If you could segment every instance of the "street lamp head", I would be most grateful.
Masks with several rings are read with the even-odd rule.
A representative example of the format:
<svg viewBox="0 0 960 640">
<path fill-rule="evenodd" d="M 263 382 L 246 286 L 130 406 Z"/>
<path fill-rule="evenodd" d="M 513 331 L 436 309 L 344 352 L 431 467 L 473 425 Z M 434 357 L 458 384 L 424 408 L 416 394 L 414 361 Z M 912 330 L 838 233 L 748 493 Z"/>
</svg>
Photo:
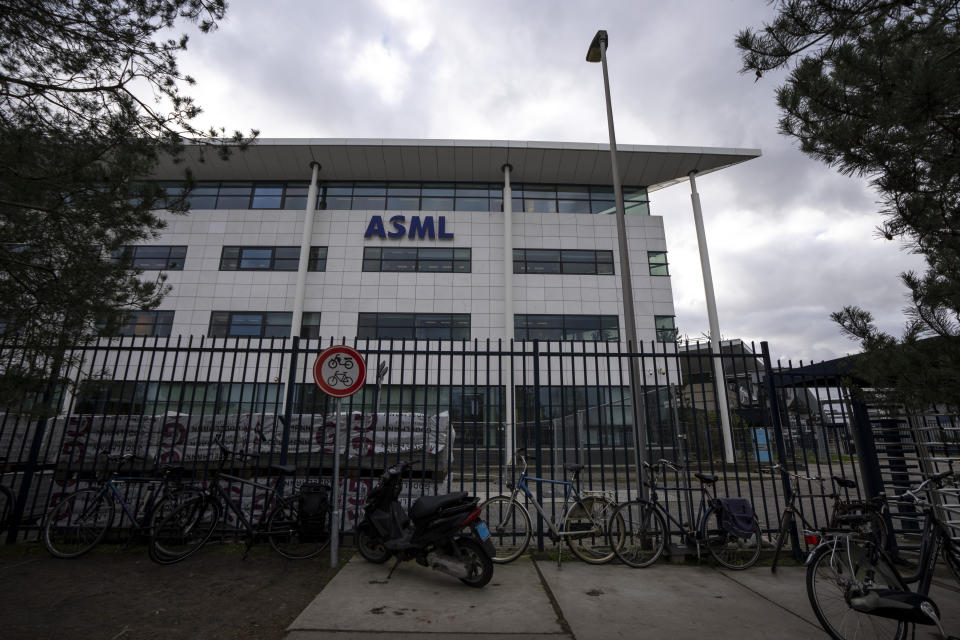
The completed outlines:
<svg viewBox="0 0 960 640">
<path fill-rule="evenodd" d="M 592 42 L 591 43 L 586 56 L 586 61 L 591 62 L 600 62 L 602 57 L 601 52 L 601 42 L 605 49 L 608 44 L 608 36 L 606 30 L 598 30 Z"/>
</svg>

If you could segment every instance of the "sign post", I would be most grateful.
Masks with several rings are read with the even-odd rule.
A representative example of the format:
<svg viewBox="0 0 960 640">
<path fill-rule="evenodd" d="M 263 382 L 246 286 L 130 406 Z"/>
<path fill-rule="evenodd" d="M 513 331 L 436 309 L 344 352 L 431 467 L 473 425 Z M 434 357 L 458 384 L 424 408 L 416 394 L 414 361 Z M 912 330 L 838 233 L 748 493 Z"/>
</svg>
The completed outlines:
<svg viewBox="0 0 960 640">
<path fill-rule="evenodd" d="M 327 348 L 318 355 L 313 368 L 314 380 L 321 391 L 336 399 L 334 421 L 334 457 L 331 492 L 333 505 L 331 529 L 330 556 L 331 568 L 338 565 L 339 540 L 341 517 L 341 498 L 339 488 L 339 475 L 341 444 L 339 421 L 343 397 L 350 397 L 362 388 L 366 380 L 366 364 L 361 354 L 353 348 L 343 345 Z M 349 428 L 349 419 L 345 423 Z"/>
</svg>

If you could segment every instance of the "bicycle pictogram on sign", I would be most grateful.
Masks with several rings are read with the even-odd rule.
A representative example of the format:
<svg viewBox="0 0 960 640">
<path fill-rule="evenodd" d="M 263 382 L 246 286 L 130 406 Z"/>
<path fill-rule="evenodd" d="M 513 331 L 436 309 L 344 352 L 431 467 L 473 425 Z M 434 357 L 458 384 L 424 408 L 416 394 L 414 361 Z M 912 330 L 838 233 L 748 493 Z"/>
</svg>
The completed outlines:
<svg viewBox="0 0 960 640">
<path fill-rule="evenodd" d="M 362 355 L 353 348 L 345 346 L 336 346 L 325 350 L 319 354 L 314 365 L 314 379 L 319 388 L 330 396 L 343 398 L 352 395 L 358 391 L 364 383 L 366 378 L 366 366 Z"/>
</svg>

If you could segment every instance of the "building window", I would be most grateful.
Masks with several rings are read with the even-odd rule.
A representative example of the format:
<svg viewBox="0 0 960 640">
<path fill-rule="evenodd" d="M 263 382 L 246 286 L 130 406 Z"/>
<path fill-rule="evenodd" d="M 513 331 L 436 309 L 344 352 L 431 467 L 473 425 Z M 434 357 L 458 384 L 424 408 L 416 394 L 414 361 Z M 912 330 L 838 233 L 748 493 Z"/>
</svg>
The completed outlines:
<svg viewBox="0 0 960 640">
<path fill-rule="evenodd" d="M 608 250 L 595 251 L 591 250 L 533 249 L 514 249 L 513 253 L 514 267 L 514 273 L 549 274 L 583 274 L 610 275 L 614 274 L 613 261 L 613 252 Z"/>
<path fill-rule="evenodd" d="M 649 271 L 651 276 L 669 276 L 667 257 L 667 252 L 655 251 L 648 252 Z"/>
<path fill-rule="evenodd" d="M 299 262 L 299 247 L 249 247 L 225 246 L 222 250 L 220 266 L 220 271 L 297 271 Z"/>
<path fill-rule="evenodd" d="M 310 250 L 308 266 L 308 271 L 315 272 L 324 272 L 326 268 L 327 252 L 327 247 L 311 247 Z"/>
<path fill-rule="evenodd" d="M 676 342 L 677 333 L 674 316 L 655 316 L 656 340 L 662 343 L 671 343 Z"/>
<path fill-rule="evenodd" d="M 372 182 L 358 181 L 354 182 L 329 182 L 318 185 L 317 208 L 331 210 L 420 211 L 445 211 L 502 212 L 502 185 L 498 183 L 454 183 Z M 188 198 L 189 209 L 273 209 L 304 210 L 310 185 L 303 181 L 286 183 L 218 182 L 198 182 Z M 535 184 L 515 184 L 512 190 L 514 211 L 540 213 L 615 214 L 615 201 L 612 186 Z M 647 189 L 643 187 L 625 186 L 622 188 L 626 214 L 649 214 Z M 172 198 L 183 188 L 181 183 L 162 183 Z"/>
<path fill-rule="evenodd" d="M 546 340 L 551 341 L 572 340 L 595 341 L 619 341 L 618 317 L 614 315 L 576 315 L 516 314 L 515 319 L 515 339 L 520 340 Z"/>
<path fill-rule="evenodd" d="M 166 337 L 170 337 L 175 311 L 134 311 L 126 314 L 124 323 L 118 329 L 116 335 L 123 336 Z"/>
<path fill-rule="evenodd" d="M 286 312 L 216 311 L 212 311 L 208 337 L 257 337 L 264 338 L 289 336 L 292 322 L 292 312 Z"/>
<path fill-rule="evenodd" d="M 371 272 L 448 272 L 469 273 L 471 269 L 471 248 L 397 247 L 365 247 L 362 271 Z"/>
<path fill-rule="evenodd" d="M 399 313 L 360 313 L 358 319 L 357 338 L 453 340 L 470 340 L 470 314 L 429 314 Z"/>
<path fill-rule="evenodd" d="M 159 246 L 144 245 L 142 246 L 125 246 L 111 252 L 111 261 L 115 263 L 124 263 L 130 268 L 146 270 L 183 270 L 184 263 L 187 250 L 187 246 Z"/>
<path fill-rule="evenodd" d="M 302 316 L 300 335 L 301 338 L 320 338 L 320 330 L 321 312 L 304 312 Z"/>
</svg>

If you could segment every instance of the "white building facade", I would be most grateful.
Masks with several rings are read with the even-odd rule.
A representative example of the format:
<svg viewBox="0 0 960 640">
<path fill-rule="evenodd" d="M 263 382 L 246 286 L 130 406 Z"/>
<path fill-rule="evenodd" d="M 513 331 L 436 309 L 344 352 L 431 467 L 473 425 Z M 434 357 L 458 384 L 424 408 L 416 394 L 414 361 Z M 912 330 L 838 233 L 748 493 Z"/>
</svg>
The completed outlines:
<svg viewBox="0 0 960 640">
<path fill-rule="evenodd" d="M 477 141 L 341 140 L 262 140 L 226 161 L 208 156 L 203 163 L 187 160 L 198 182 L 186 217 L 164 213 L 169 226 L 147 246 L 129 248 L 126 257 L 149 278 L 152 270 L 164 270 L 172 289 L 157 312 L 138 313 L 124 332 L 129 335 L 236 337 L 289 337 L 296 303 L 299 255 L 308 251 L 300 335 L 308 338 L 527 339 L 625 342 L 619 259 L 608 146 L 595 144 Z M 662 187 L 756 157 L 757 150 L 623 146 L 619 149 L 638 340 L 672 342 L 674 309 L 663 218 L 651 214 L 648 194 Z M 303 233 L 313 163 L 318 163 L 317 197 L 309 239 Z M 175 191 L 184 166 L 170 163 L 153 175 Z M 512 223 L 506 236 L 504 204 L 505 168 L 510 176 Z"/>
</svg>

